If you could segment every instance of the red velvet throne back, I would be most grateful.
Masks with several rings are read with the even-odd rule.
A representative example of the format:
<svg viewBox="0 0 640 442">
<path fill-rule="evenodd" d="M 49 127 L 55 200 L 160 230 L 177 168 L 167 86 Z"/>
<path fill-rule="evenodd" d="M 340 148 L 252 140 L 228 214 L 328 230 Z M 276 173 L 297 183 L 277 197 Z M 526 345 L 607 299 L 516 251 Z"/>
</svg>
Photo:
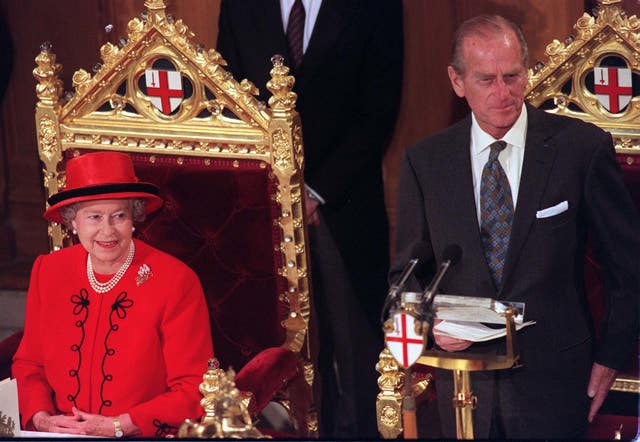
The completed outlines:
<svg viewBox="0 0 640 442">
<path fill-rule="evenodd" d="M 211 320 L 215 354 L 223 368 L 231 367 L 238 373 L 235 385 L 254 394 L 251 411 L 257 412 L 273 398 L 284 400 L 300 437 L 317 435 L 317 423 L 311 394 L 314 370 L 307 343 L 310 306 L 303 191 L 303 168 L 304 160 L 300 119 L 295 109 L 296 95 L 292 90 L 294 79 L 280 56 L 274 56 L 268 89 L 272 92 L 268 105 L 257 101 L 258 89 L 248 80 L 237 81 L 223 67 L 227 62 L 213 49 L 207 50 L 194 42 L 194 35 L 183 22 L 166 14 L 164 0 L 145 0 L 145 13 L 127 23 L 127 37 L 117 46 L 107 42 L 100 50 L 102 62 L 95 67 L 93 75 L 81 69 L 73 74 L 73 91 L 63 96 L 60 67 L 50 45 L 43 45 L 33 73 L 37 80 L 36 129 L 47 197 L 56 193 L 65 185 L 65 162 L 71 157 L 98 150 L 115 150 L 131 155 L 139 179 L 158 185 L 165 205 L 137 227 L 136 237 L 181 259 L 198 273 L 206 296 Z M 50 223 L 49 230 L 52 251 L 71 243 L 70 235 L 61 225 Z"/>
<path fill-rule="evenodd" d="M 224 356 L 221 365 L 239 370 L 264 348 L 280 346 L 286 340 L 282 322 L 287 318 L 288 310 L 278 299 L 278 294 L 286 290 L 286 280 L 277 274 L 278 265 L 282 260 L 278 246 L 281 242 L 280 233 L 271 220 L 276 219 L 277 206 L 271 198 L 276 186 L 269 170 L 255 161 L 244 161 L 235 169 L 230 161 L 215 161 L 206 166 L 203 160 L 193 160 L 177 168 L 176 158 L 162 157 L 151 163 L 142 155 L 134 154 L 134 163 L 140 178 L 158 185 L 165 202 L 163 209 L 138 228 L 139 238 L 166 251 L 184 261 L 199 275 L 207 300 L 212 322 L 212 334 L 216 353 Z"/>
</svg>

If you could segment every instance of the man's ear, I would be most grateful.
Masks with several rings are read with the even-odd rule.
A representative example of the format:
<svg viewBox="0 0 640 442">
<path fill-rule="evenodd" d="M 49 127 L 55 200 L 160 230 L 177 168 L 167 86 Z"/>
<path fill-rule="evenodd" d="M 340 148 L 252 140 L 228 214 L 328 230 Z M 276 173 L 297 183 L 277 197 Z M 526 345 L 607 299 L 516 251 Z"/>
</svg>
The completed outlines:
<svg viewBox="0 0 640 442">
<path fill-rule="evenodd" d="M 458 97 L 463 98 L 465 95 L 464 83 L 461 75 L 456 72 L 452 66 L 448 66 L 447 70 L 448 74 L 452 87 L 454 91 Z"/>
</svg>

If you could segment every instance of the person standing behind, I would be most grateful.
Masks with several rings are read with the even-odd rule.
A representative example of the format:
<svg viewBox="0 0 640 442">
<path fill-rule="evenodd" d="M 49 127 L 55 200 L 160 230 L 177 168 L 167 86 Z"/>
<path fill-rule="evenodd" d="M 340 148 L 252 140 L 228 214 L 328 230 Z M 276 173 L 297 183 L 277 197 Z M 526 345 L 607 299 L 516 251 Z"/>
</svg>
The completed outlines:
<svg viewBox="0 0 640 442">
<path fill-rule="evenodd" d="M 381 165 L 385 147 L 394 127 L 400 98 L 403 56 L 402 5 L 400 0 L 254 0 L 232 1 L 222 0 L 219 23 L 218 50 L 228 63 L 228 68 L 238 79 L 247 78 L 262 89 L 261 99 L 266 101 L 264 86 L 270 78 L 271 56 L 281 53 L 296 79 L 297 106 L 302 122 L 305 156 L 306 205 L 312 263 L 313 299 L 318 314 L 320 343 L 319 367 L 322 385 L 321 435 L 327 437 L 377 436 L 375 417 L 375 397 L 377 392 L 375 364 L 383 345 L 379 317 L 387 287 L 386 278 L 388 267 L 388 228 L 384 197 Z"/>
<path fill-rule="evenodd" d="M 465 21 L 457 31 L 448 73 L 455 94 L 466 99 L 472 114 L 453 126 L 416 144 L 405 152 L 399 183 L 396 257 L 389 277 L 396 280 L 416 241 L 424 241 L 432 251 L 431 262 L 439 266 L 443 251 L 450 244 L 459 244 L 464 251 L 460 262 L 450 269 L 441 287 L 442 292 L 526 302 L 526 317 L 538 323 L 518 333 L 521 367 L 503 371 L 473 372 L 471 380 L 478 401 L 474 417 L 474 436 L 479 438 L 552 439 L 584 437 L 588 421 L 593 419 L 614 381 L 617 372 L 629 358 L 638 336 L 638 295 L 640 291 L 640 218 L 624 185 L 610 134 L 581 120 L 549 114 L 524 103 L 524 93 L 527 82 L 527 45 L 518 26 L 502 17 L 485 15 Z M 592 343 L 583 282 L 586 241 L 589 234 L 603 271 L 607 309 L 599 343 Z M 454 413 L 451 405 L 452 383 L 450 371 L 436 372 L 439 408 L 445 437 L 455 437 Z M 472 343 L 435 334 L 436 345 L 448 351 L 465 351 Z M 504 351 L 504 340 L 497 343 L 472 345 L 470 352 L 492 352 Z"/>
</svg>

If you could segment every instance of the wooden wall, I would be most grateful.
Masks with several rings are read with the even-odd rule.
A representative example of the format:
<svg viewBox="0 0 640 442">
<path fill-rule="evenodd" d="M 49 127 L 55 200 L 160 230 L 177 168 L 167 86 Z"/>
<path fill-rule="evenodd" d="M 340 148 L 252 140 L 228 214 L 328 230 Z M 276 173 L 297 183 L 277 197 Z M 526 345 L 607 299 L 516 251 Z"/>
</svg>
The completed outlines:
<svg viewBox="0 0 640 442">
<path fill-rule="evenodd" d="M 99 47 L 106 41 L 116 42 L 125 32 L 127 21 L 144 10 L 143 0 L 57 0 L 53 2 L 38 0 L 0 0 L 0 17 L 5 21 L 11 35 L 14 49 L 13 66 L 7 91 L 0 108 L 0 288 L 26 288 L 29 269 L 35 256 L 48 250 L 46 225 L 41 216 L 44 203 L 34 126 L 35 82 L 31 73 L 41 42 L 50 41 L 62 67 L 65 87 L 70 87 L 72 73 L 79 68 L 90 69 L 99 59 Z M 451 37 L 456 26 L 463 20 L 479 13 L 500 13 L 520 23 L 530 44 L 531 62 L 543 59 L 545 45 L 555 38 L 562 39 L 572 32 L 572 26 L 585 9 L 593 6 L 592 0 L 404 0 L 405 42 L 405 66 L 403 98 L 398 123 L 384 162 L 387 201 L 393 231 L 397 174 L 400 157 L 404 148 L 450 124 L 466 112 L 465 105 L 451 93 L 446 73 Z M 182 18 L 206 47 L 215 47 L 219 0 L 173 0 L 168 2 L 170 11 L 178 18 Z M 627 11 L 637 14 L 639 7 L 635 0 L 624 0 Z M 107 24 L 115 26 L 109 34 L 104 31 Z M 7 48 L 0 48 L 3 58 L 8 54 Z"/>
</svg>

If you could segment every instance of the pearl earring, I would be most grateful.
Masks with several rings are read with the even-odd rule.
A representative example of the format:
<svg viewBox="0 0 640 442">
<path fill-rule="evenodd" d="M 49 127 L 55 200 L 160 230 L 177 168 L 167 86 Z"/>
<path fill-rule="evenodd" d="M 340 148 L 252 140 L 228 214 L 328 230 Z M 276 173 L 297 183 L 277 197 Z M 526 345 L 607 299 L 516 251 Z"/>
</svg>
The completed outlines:
<svg viewBox="0 0 640 442">
<path fill-rule="evenodd" d="M 73 235 L 77 235 L 77 233 L 76 229 L 73 229 L 72 231 Z"/>
<path fill-rule="evenodd" d="M 132 226 L 132 232 L 135 232 L 136 229 L 135 226 Z"/>
</svg>

